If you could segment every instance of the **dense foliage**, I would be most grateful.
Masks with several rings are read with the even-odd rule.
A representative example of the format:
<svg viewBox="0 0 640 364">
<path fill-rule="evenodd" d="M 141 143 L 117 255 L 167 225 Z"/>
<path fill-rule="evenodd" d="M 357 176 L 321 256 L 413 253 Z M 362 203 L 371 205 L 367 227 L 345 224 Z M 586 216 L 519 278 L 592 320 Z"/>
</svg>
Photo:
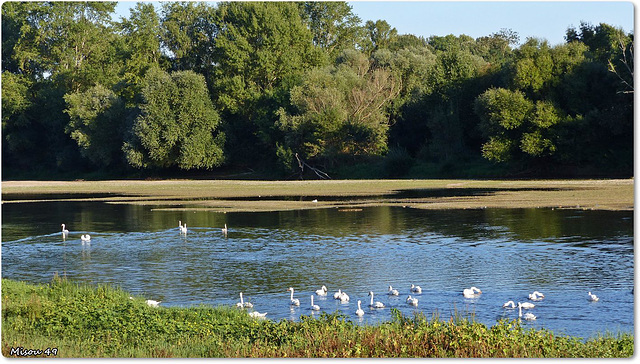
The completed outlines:
<svg viewBox="0 0 640 364">
<path fill-rule="evenodd" d="M 392 321 L 375 325 L 358 326 L 338 312 L 332 314 L 322 313 L 318 319 L 302 315 L 300 322 L 252 319 L 246 312 L 234 308 L 202 306 L 187 308 L 148 307 L 140 296 L 131 299 L 127 292 L 107 286 L 89 287 L 55 277 L 50 285 L 34 285 L 6 279 L 2 279 L 2 355 L 12 357 L 11 348 L 37 349 L 56 348 L 56 357 L 366 357 L 574 357 L 632 357 L 634 348 L 633 334 L 604 335 L 584 340 L 580 338 L 556 335 L 547 330 L 526 329 L 517 321 L 499 321 L 491 327 L 457 315 L 443 321 L 436 313 L 430 319 L 421 313 L 409 318 L 395 309 Z"/>
<path fill-rule="evenodd" d="M 528 38 L 521 43 L 517 34 L 507 29 L 476 39 L 463 35 L 421 37 L 399 33 L 384 20 L 362 22 L 347 3 L 337 2 L 166 2 L 158 9 L 151 4 L 137 3 L 127 18 L 114 19 L 115 2 L 6 2 L 2 4 L 2 159 L 5 177 L 27 172 L 44 177 L 64 174 L 79 176 L 92 172 L 123 175 L 213 171 L 220 169 L 256 170 L 266 177 L 298 176 L 301 166 L 312 166 L 341 177 L 359 177 L 358 170 L 368 170 L 371 177 L 400 176 L 424 177 L 445 176 L 470 177 L 461 171 L 468 166 L 480 166 L 483 175 L 587 175 L 630 176 L 633 172 L 633 35 L 605 23 L 567 28 L 564 44 L 552 46 L 542 39 Z"/>
</svg>

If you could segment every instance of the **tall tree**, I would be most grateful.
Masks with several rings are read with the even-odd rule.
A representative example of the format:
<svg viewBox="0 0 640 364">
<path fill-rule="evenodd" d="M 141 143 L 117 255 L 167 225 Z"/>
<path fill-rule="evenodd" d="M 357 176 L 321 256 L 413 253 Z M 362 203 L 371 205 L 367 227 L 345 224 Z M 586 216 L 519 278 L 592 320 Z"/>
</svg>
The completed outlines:
<svg viewBox="0 0 640 364">
<path fill-rule="evenodd" d="M 137 168 L 166 168 L 177 167 L 181 169 L 210 169 L 223 163 L 223 151 L 224 135 L 218 132 L 220 119 L 210 99 L 203 76 L 190 71 L 177 71 L 170 74 L 156 68 L 148 71 L 145 77 L 142 93 L 144 101 L 141 107 L 141 114 L 135 119 L 130 139 L 125 142 L 124 149 L 128 163 Z"/>
<path fill-rule="evenodd" d="M 362 42 L 362 29 L 360 26 L 361 19 L 352 12 L 352 7 L 345 2 L 327 2 L 307 1 L 300 4 L 304 20 L 308 25 L 313 35 L 313 41 L 314 45 L 323 49 L 329 54 L 332 59 L 336 57 L 340 52 L 346 49 L 353 49 Z"/>
</svg>

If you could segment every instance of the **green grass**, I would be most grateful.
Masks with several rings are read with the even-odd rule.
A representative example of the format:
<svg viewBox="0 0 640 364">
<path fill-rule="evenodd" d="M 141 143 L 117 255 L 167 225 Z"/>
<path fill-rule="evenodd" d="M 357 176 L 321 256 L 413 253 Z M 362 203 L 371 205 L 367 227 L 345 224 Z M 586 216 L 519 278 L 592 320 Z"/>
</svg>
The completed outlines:
<svg viewBox="0 0 640 364">
<path fill-rule="evenodd" d="M 517 321 L 501 321 L 490 327 L 457 315 L 445 321 L 436 315 L 429 318 L 421 314 L 409 317 L 394 309 L 392 321 L 372 326 L 359 326 L 339 314 L 324 314 L 318 319 L 302 316 L 300 322 L 261 320 L 252 319 L 243 311 L 228 307 L 152 308 L 146 305 L 143 298 L 135 297 L 132 301 L 128 292 L 109 286 L 90 287 L 55 277 L 49 285 L 35 285 L 7 279 L 2 279 L 2 354 L 10 357 L 11 348 L 40 349 L 57 348 L 57 357 L 593 357 L 631 357 L 633 353 L 633 336 L 629 334 L 607 335 L 585 341 L 578 338 L 558 336 L 547 330 L 524 329 Z"/>
</svg>

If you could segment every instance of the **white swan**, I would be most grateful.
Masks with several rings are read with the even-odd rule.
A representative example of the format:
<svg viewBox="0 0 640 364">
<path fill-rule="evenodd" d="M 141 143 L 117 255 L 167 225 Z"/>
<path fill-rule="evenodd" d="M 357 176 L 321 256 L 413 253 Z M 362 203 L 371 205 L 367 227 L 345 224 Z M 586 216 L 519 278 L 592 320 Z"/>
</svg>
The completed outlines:
<svg viewBox="0 0 640 364">
<path fill-rule="evenodd" d="M 535 304 L 528 302 L 524 302 L 520 304 L 522 308 L 527 309 L 531 309 L 535 307 Z"/>
<path fill-rule="evenodd" d="M 315 294 L 319 296 L 326 296 L 328 291 L 326 286 L 323 285 L 321 288 L 321 289 L 315 291 Z"/>
<path fill-rule="evenodd" d="M 68 231 L 65 227 L 65 224 L 61 224 L 62 228 L 61 232 L 62 232 L 63 235 L 65 235 L 69 233 L 69 229 Z"/>
<path fill-rule="evenodd" d="M 393 289 L 393 288 L 390 284 L 389 286 L 388 295 L 398 296 L 399 294 L 399 292 L 397 290 Z"/>
<path fill-rule="evenodd" d="M 422 290 L 420 286 L 416 286 L 413 284 L 411 284 L 411 288 L 410 291 L 412 292 L 421 294 L 422 292 Z"/>
<path fill-rule="evenodd" d="M 474 298 L 479 296 L 482 292 L 481 290 L 475 287 L 470 287 L 472 288 L 464 289 L 463 292 L 463 296 L 467 298 Z"/>
<path fill-rule="evenodd" d="M 228 232 L 227 226 L 228 225 L 224 224 L 224 228 L 221 229 L 222 233 L 226 236 Z"/>
<path fill-rule="evenodd" d="M 253 306 L 253 304 L 249 302 L 244 302 L 243 298 L 243 294 L 244 293 L 240 292 L 240 302 L 236 303 L 236 307 L 243 308 L 252 308 Z"/>
<path fill-rule="evenodd" d="M 599 300 L 599 299 L 594 293 L 593 295 L 590 291 L 588 292 L 589 298 L 590 301 L 594 301 L 594 302 Z"/>
<path fill-rule="evenodd" d="M 505 303 L 501 306 L 504 308 L 508 308 L 515 309 L 516 306 L 515 305 L 514 301 L 509 301 Z"/>
<path fill-rule="evenodd" d="M 545 296 L 541 293 L 537 291 L 532 292 L 534 293 L 529 294 L 529 299 L 534 301 L 538 301 L 542 300 Z"/>
<path fill-rule="evenodd" d="M 384 304 L 378 301 L 377 300 L 374 304 L 374 295 L 373 291 L 370 291 L 368 295 L 371 296 L 370 307 L 375 308 L 384 308 L 385 306 Z"/>
<path fill-rule="evenodd" d="M 318 311 L 320 310 L 320 307 L 318 305 L 314 304 L 314 299 L 313 301 L 314 296 L 313 295 L 309 296 L 311 297 L 311 307 L 310 305 L 311 310 Z"/>
<path fill-rule="evenodd" d="M 294 299 L 293 297 L 294 291 L 293 287 L 289 287 L 288 290 L 291 291 L 290 302 L 291 305 L 296 306 L 300 306 L 300 301 L 298 299 Z"/>
<path fill-rule="evenodd" d="M 256 311 L 253 311 L 249 313 L 249 316 L 255 318 L 266 318 L 264 317 L 268 314 L 266 313 L 268 312 L 260 313 Z"/>
<path fill-rule="evenodd" d="M 519 301 L 518 305 L 519 311 L 519 318 L 522 318 L 528 321 L 536 320 L 536 316 L 530 313 L 522 314 L 522 305 Z"/>
<path fill-rule="evenodd" d="M 414 306 L 418 306 L 418 299 L 416 298 L 414 298 L 410 295 L 409 295 L 406 300 L 407 304 Z"/>
<path fill-rule="evenodd" d="M 342 292 L 339 298 L 342 304 L 343 303 L 349 302 L 350 298 L 346 292 Z"/>
<path fill-rule="evenodd" d="M 153 307 L 158 307 L 158 305 L 163 301 L 157 301 L 149 299 L 148 299 L 145 301 L 148 306 Z"/>
<path fill-rule="evenodd" d="M 335 298 L 333 299 L 340 299 L 340 297 L 342 294 L 342 292 L 340 288 L 338 291 L 334 293 L 333 297 Z"/>
<path fill-rule="evenodd" d="M 81 235 L 81 238 L 82 244 L 89 243 L 90 243 L 91 238 L 89 234 L 83 235 L 85 234 Z"/>
<path fill-rule="evenodd" d="M 358 305 L 358 308 L 355 313 L 357 316 L 362 317 L 364 314 L 364 310 L 362 310 L 361 305 L 361 301 L 359 300 L 357 301 Z"/>
<path fill-rule="evenodd" d="M 180 232 L 181 234 L 185 234 L 186 236 L 187 232 L 187 224 L 185 223 L 184 225 L 180 226 Z"/>
</svg>

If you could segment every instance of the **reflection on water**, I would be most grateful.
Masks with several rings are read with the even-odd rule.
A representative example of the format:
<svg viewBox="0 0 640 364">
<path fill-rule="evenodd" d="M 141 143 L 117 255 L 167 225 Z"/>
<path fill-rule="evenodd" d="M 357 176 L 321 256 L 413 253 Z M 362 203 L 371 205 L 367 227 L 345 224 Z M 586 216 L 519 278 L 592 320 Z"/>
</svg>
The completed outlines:
<svg viewBox="0 0 640 364">
<path fill-rule="evenodd" d="M 536 209 L 498 209 L 430 211 L 387 207 L 365 208 L 359 211 L 327 209 L 263 213 L 227 213 L 180 211 L 152 211 L 153 206 L 115 205 L 93 202 L 46 202 L 2 205 L 2 277 L 37 282 L 49 282 L 54 272 L 65 272 L 70 279 L 92 283 L 113 283 L 135 294 L 163 301 L 163 305 L 236 304 L 239 291 L 270 319 L 299 319 L 301 314 L 311 315 L 309 296 L 323 285 L 329 287 L 329 297 L 316 297 L 315 302 L 326 312 L 342 311 L 356 322 L 372 323 L 390 319 L 390 308 L 397 308 L 408 314 L 418 310 L 430 315 L 436 312 L 444 319 L 454 311 L 474 313 L 477 320 L 491 326 L 500 317 L 515 318 L 518 310 L 503 310 L 502 303 L 511 300 L 524 302 L 534 289 L 545 293 L 546 298 L 533 309 L 539 320 L 526 325 L 549 328 L 555 332 L 585 337 L 608 331 L 633 332 L 633 212 L 619 212 Z M 423 287 L 417 309 L 404 303 L 412 283 Z M 461 291 L 473 285 L 482 289 L 483 295 L 474 299 L 463 298 Z M 380 310 L 368 309 L 369 291 L 388 307 Z M 351 301 L 345 304 L 333 299 L 332 295 L 339 288 L 351 295 Z M 302 306 L 290 308 L 288 287 L 293 287 Z M 358 299 L 362 301 L 366 316 L 360 321 L 355 315 Z M 188 223 L 189 231 L 186 237 L 179 235 L 178 220 Z M 401 291 L 399 298 L 385 295 L 389 284 Z M 65 242 L 59 232 L 63 221 L 71 232 Z M 91 245 L 81 245 L 80 234 L 91 233 Z M 599 302 L 588 302 L 586 291 L 592 291 L 601 298 Z M 226 222 L 230 231 L 225 239 L 220 229 Z"/>
</svg>

